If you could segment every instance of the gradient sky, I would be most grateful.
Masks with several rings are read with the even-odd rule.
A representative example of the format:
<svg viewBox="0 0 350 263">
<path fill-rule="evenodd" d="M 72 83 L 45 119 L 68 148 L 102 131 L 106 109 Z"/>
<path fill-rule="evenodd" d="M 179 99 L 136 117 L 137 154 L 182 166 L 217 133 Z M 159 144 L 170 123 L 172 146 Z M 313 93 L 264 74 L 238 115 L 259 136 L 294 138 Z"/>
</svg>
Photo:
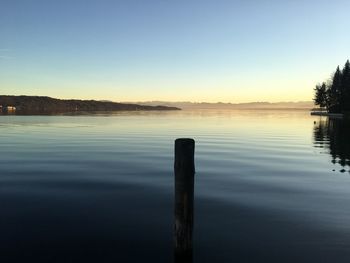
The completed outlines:
<svg viewBox="0 0 350 263">
<path fill-rule="evenodd" d="M 350 0 L 325 1 L 321 0 L 248 0 L 242 1 L 196 0 L 124 0 L 0 0 L 0 94 L 29 95 L 43 95 L 62 98 L 107 99 L 118 101 L 140 101 L 149 100 L 229 102 L 268 101 L 290 101 L 311 100 L 315 84 L 328 78 L 338 65 L 343 65 L 350 56 Z"/>
</svg>

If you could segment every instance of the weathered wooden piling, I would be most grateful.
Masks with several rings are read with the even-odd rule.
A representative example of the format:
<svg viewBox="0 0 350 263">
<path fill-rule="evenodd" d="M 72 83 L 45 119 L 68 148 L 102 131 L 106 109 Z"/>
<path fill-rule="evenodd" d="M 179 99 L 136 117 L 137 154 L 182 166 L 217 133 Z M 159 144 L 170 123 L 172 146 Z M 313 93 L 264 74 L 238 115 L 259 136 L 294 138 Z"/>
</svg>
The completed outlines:
<svg viewBox="0 0 350 263">
<path fill-rule="evenodd" d="M 193 258 L 192 233 L 193 233 L 193 216 L 194 184 L 194 177 L 195 171 L 194 156 L 195 142 L 193 139 L 185 138 L 175 139 L 175 160 L 174 164 L 175 182 L 175 215 L 174 238 L 174 249 L 175 263 L 182 262 L 192 262 Z"/>
</svg>

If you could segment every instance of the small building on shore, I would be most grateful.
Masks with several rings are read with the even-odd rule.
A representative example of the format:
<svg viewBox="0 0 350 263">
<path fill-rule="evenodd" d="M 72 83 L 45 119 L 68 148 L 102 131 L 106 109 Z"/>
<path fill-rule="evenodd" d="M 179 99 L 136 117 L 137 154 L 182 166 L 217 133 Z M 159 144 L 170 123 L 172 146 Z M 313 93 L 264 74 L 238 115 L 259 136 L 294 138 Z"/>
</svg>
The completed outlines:
<svg viewBox="0 0 350 263">
<path fill-rule="evenodd" d="M 16 111 L 16 107 L 14 106 L 7 106 L 7 112 L 15 112 Z"/>
</svg>

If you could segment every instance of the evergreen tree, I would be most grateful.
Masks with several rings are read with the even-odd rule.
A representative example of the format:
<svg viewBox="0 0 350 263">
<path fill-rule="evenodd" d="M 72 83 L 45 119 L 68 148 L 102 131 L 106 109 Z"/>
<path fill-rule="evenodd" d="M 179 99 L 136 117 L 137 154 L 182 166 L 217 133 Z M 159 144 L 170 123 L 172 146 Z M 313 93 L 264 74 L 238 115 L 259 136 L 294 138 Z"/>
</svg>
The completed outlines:
<svg viewBox="0 0 350 263">
<path fill-rule="evenodd" d="M 327 94 L 327 90 L 328 88 L 326 82 L 323 82 L 321 86 L 321 90 L 322 104 L 321 103 L 320 107 L 327 107 L 327 103 L 328 99 Z"/>
<path fill-rule="evenodd" d="M 328 92 L 329 106 L 328 110 L 331 112 L 335 113 L 340 112 L 342 111 L 341 107 L 341 103 L 342 83 L 342 73 L 340 70 L 339 66 L 338 66 L 333 76 L 332 83 L 328 90 Z"/>
<path fill-rule="evenodd" d="M 348 59 L 342 71 L 342 92 L 341 96 L 342 110 L 345 111 L 350 111 L 350 63 Z"/>
<path fill-rule="evenodd" d="M 332 77 L 327 83 L 323 82 L 321 85 L 317 85 L 315 89 L 315 94 L 314 101 L 315 105 L 319 105 L 321 108 L 325 107 L 329 113 L 335 113 L 350 112 L 350 62 L 348 59 L 342 70 L 338 66 L 335 72 Z"/>
</svg>

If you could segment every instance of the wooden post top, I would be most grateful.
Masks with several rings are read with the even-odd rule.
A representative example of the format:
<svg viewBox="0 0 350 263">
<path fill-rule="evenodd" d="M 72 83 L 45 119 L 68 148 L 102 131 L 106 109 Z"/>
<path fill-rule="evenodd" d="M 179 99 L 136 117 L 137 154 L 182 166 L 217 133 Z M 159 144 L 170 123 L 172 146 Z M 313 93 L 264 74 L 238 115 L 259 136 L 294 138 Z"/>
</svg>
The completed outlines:
<svg viewBox="0 0 350 263">
<path fill-rule="evenodd" d="M 195 172 L 194 159 L 195 141 L 193 139 L 189 138 L 180 138 L 175 140 L 175 161 L 174 165 L 175 171 L 181 171 L 187 173 L 193 173 Z"/>
</svg>

